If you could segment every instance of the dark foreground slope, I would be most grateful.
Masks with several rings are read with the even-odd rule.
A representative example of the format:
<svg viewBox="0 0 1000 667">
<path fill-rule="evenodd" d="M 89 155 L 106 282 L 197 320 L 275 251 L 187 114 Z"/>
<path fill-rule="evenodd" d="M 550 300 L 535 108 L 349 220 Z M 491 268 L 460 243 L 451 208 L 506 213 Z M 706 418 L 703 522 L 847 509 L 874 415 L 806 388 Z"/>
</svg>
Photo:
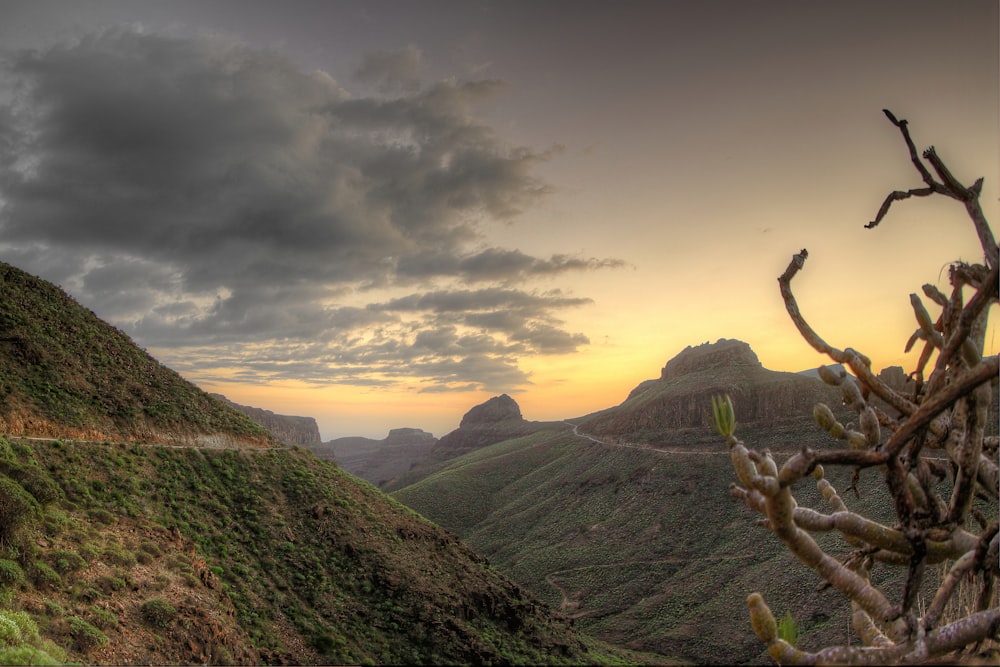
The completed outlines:
<svg viewBox="0 0 1000 667">
<path fill-rule="evenodd" d="M 0 579 L 4 608 L 25 610 L 38 625 L 42 635 L 67 651 L 66 660 L 95 664 L 360 664 L 541 664 L 617 662 L 620 656 L 581 636 L 530 593 L 497 572 L 458 539 L 324 461 L 300 449 L 227 450 L 0 440 L 0 506 L 22 508 L 19 516 L 0 515 L 4 544 L 0 551 Z"/>
<path fill-rule="evenodd" d="M 137 347 L 124 333 L 106 323 L 54 285 L 0 261 L 0 433 L 93 439 L 183 442 L 246 447 L 275 446 L 280 444 L 269 432 L 239 412 L 190 383 Z"/>
</svg>

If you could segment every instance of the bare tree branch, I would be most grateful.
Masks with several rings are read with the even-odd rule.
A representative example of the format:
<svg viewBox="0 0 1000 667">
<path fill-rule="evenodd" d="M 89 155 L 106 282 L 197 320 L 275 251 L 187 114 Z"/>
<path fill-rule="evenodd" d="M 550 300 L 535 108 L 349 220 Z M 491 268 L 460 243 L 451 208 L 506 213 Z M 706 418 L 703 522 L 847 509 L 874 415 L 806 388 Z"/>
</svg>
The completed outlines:
<svg viewBox="0 0 1000 667">
<path fill-rule="evenodd" d="M 983 358 L 983 337 L 990 305 L 998 301 L 998 248 L 978 202 L 983 180 L 963 187 L 931 147 L 923 155 L 942 182 L 937 182 L 917 154 L 906 123 L 885 109 L 886 116 L 900 130 L 913 163 L 927 187 L 890 193 L 869 228 L 879 224 L 894 201 L 938 193 L 964 202 L 984 251 L 985 265 L 956 262 L 949 273 L 951 297 L 926 284 L 923 293 L 942 310 L 936 320 L 915 293 L 909 298 L 919 327 L 907 343 L 908 352 L 918 340 L 926 341 L 911 377 L 918 378 L 912 396 L 903 396 L 872 373 L 869 358 L 850 348 L 836 349 L 817 334 L 803 317 L 789 285 L 809 255 L 805 249 L 795 255 L 777 282 L 788 313 L 801 335 L 813 348 L 849 368 L 855 377 L 825 366 L 818 369 L 822 380 L 841 389 L 844 404 L 857 414 L 857 427 L 841 425 L 827 405 L 814 407 L 815 422 L 846 448 L 820 452 L 804 447 L 779 466 L 769 452 L 750 449 L 729 429 L 726 433 L 737 481 L 729 493 L 762 516 L 761 524 L 782 541 L 793 555 L 846 597 L 852 608 L 852 625 L 864 646 L 832 646 L 810 653 L 777 637 L 776 622 L 759 592 L 748 596 L 751 623 L 773 659 L 782 664 L 885 664 L 924 663 L 948 656 L 962 658 L 1000 654 L 989 642 L 1000 639 L 1000 617 L 995 586 L 1000 570 L 1000 519 L 989 520 L 972 502 L 978 496 L 992 499 L 995 513 L 1000 492 L 1000 469 L 995 461 L 998 437 L 986 435 L 995 387 L 1000 375 L 1000 359 L 995 355 Z M 847 465 L 858 470 L 875 467 L 881 470 L 895 510 L 897 524 L 888 525 L 851 511 L 825 477 L 823 465 Z M 874 566 L 903 569 L 903 589 L 896 605 L 869 576 Z M 831 511 L 826 512 L 798 505 L 792 490 L 810 474 Z M 838 531 L 855 550 L 844 562 L 825 552 L 811 534 Z M 929 564 L 952 562 L 926 609 L 919 601 Z M 974 601 L 954 612 L 957 588 L 975 581 Z M 868 402 L 878 396 L 901 415 L 893 417 Z M 935 351 L 939 354 L 926 384 L 922 377 Z M 945 462 L 928 457 L 924 452 L 945 450 Z M 963 290 L 971 287 L 976 292 L 963 307 Z"/>
</svg>

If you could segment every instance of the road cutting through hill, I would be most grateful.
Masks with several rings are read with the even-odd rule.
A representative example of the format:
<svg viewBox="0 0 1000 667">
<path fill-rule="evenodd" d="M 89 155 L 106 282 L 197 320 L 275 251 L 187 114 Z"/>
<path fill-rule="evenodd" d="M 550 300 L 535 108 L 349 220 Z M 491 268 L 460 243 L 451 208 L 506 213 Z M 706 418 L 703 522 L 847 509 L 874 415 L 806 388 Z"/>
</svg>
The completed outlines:
<svg viewBox="0 0 1000 667">
<path fill-rule="evenodd" d="M 14 440 L 48 442 L 60 442 L 66 444 L 119 445 L 147 447 L 156 447 L 172 449 L 189 449 L 203 451 L 212 451 L 233 450 L 255 452 L 289 449 L 289 446 L 279 447 L 255 447 L 233 446 L 220 444 L 212 445 L 180 444 L 170 444 L 154 442 L 114 441 L 105 439 L 101 440 L 87 440 L 70 438 L 6 435 L 5 437 Z"/>
<path fill-rule="evenodd" d="M 667 455 L 721 455 L 730 456 L 728 449 L 712 450 L 713 449 L 694 450 L 660 449 L 637 443 L 617 443 L 604 441 L 587 434 L 579 432 L 579 425 L 564 420 L 563 423 L 572 426 L 574 435 L 607 447 L 618 447 L 639 449 L 656 452 Z M 935 457 L 923 456 L 925 460 L 944 462 L 951 461 L 946 457 Z M 792 454 L 798 453 L 798 449 L 784 451 L 780 450 L 771 450 L 775 454 L 781 453 Z"/>
<path fill-rule="evenodd" d="M 564 423 L 572 426 L 574 435 L 604 446 L 611 447 L 619 447 L 641 449 L 656 452 L 667 455 L 730 455 L 729 451 L 725 450 L 693 450 L 659 449 L 636 443 L 617 443 L 604 441 L 585 433 L 579 432 L 579 425 L 564 420 Z"/>
<path fill-rule="evenodd" d="M 567 590 L 557 582 L 556 577 L 589 569 L 613 568 L 639 564 L 646 564 L 653 565 L 662 563 L 677 564 L 684 564 L 694 560 L 703 561 L 715 561 L 742 560 L 754 558 L 754 553 L 684 558 L 675 557 L 647 560 L 642 559 L 600 564 L 588 565 L 556 571 L 545 575 L 545 581 L 560 593 L 561 599 L 559 610 L 571 619 L 577 619 L 599 611 L 595 609 L 578 611 L 582 603 L 582 590 L 572 594 L 568 594 Z"/>
</svg>

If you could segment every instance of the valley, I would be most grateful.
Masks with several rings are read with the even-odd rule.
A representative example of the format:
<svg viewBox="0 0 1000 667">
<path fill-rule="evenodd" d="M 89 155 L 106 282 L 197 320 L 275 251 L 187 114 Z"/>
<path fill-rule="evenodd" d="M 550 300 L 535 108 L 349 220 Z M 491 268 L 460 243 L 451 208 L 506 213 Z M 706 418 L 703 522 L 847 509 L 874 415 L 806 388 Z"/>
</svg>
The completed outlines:
<svg viewBox="0 0 1000 667">
<path fill-rule="evenodd" d="M 591 639 L 526 589 L 507 578 L 456 537 L 331 463 L 276 437 L 269 428 L 305 439 L 314 420 L 291 417 L 292 427 L 283 429 L 283 417 L 211 396 L 183 379 L 54 286 L 4 263 L 0 266 L 0 580 L 0 663 L 33 664 L 670 664 L 663 656 L 637 653 Z"/>
<path fill-rule="evenodd" d="M 561 421 L 529 421 L 506 393 L 469 409 L 457 429 L 439 438 L 415 428 L 393 428 L 386 439 L 349 438 L 323 444 L 311 417 L 287 417 L 206 394 L 178 377 L 54 287 L 6 266 L 0 272 L 7 357 L 0 357 L 0 416 L 6 433 L 0 448 L 0 613 L 24 613 L 31 623 L 17 648 L 44 660 L 96 663 L 374 664 L 765 664 L 772 661 L 746 621 L 746 598 L 750 591 L 767 590 L 774 611 L 794 618 L 803 647 L 859 642 L 849 624 L 850 609 L 755 521 L 754 513 L 730 496 L 734 470 L 726 444 L 710 427 L 712 395 L 732 395 L 740 437 L 782 459 L 807 445 L 822 452 L 838 445 L 812 421 L 812 406 L 823 401 L 848 422 L 836 391 L 809 375 L 765 370 L 745 342 L 725 339 L 684 349 L 664 366 L 659 378 L 642 382 L 618 406 Z M 826 475 L 853 510 L 891 524 L 893 513 L 879 471 L 837 468 Z M 853 548 L 836 533 L 817 536 L 824 549 L 845 558 Z M 818 489 L 803 481 L 795 495 L 805 507 L 825 507 Z M 872 576 L 883 588 L 899 591 L 899 574 L 876 569 Z"/>
</svg>

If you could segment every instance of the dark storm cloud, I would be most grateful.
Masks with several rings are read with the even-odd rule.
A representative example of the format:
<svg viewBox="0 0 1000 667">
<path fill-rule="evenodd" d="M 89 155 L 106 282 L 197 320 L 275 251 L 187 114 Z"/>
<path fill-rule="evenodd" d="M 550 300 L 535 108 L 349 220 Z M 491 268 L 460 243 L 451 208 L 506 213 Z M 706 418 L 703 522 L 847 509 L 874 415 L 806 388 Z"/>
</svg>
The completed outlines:
<svg viewBox="0 0 1000 667">
<path fill-rule="evenodd" d="M 366 55 L 361 64 L 354 73 L 354 78 L 359 81 L 377 84 L 382 91 L 386 92 L 403 90 L 414 91 L 420 88 L 420 76 L 423 66 L 421 50 L 411 44 L 407 48 L 396 51 L 380 51 L 372 53 Z"/>
<path fill-rule="evenodd" d="M 377 384 L 409 376 L 438 389 L 526 382 L 513 354 L 564 353 L 586 343 L 586 336 L 562 330 L 552 313 L 590 300 L 522 290 L 515 285 L 537 277 L 620 266 L 618 261 L 557 255 L 544 259 L 501 248 L 473 251 L 483 225 L 514 217 L 550 190 L 531 172 L 553 153 L 509 146 L 473 114 L 472 104 L 490 99 L 503 84 L 495 81 L 446 81 L 420 85 L 421 54 L 416 48 L 370 55 L 357 70 L 358 79 L 381 87 L 382 96 L 355 96 L 322 72 L 304 72 L 280 54 L 221 37 L 187 38 L 112 28 L 50 49 L 15 52 L 6 61 L 6 74 L 16 81 L 0 114 L 0 230 L 5 258 L 66 286 L 78 299 L 149 346 L 184 349 L 189 371 L 246 367 L 245 377 L 291 377 L 319 381 Z M 430 291 L 380 302 L 372 290 L 418 285 Z M 481 325 L 502 312 L 517 313 L 507 328 Z M 494 283 L 480 290 L 456 290 L 456 281 Z"/>
<path fill-rule="evenodd" d="M 602 268 L 620 268 L 625 265 L 621 260 L 589 258 L 585 259 L 563 255 L 554 255 L 546 260 L 527 255 L 517 250 L 508 250 L 500 248 L 489 248 L 473 255 L 459 256 L 436 252 L 420 255 L 414 255 L 400 260 L 396 267 L 398 275 L 422 279 L 446 275 L 460 275 L 466 282 L 523 280 L 537 277 L 548 276 L 576 270 L 590 270 Z"/>
</svg>

